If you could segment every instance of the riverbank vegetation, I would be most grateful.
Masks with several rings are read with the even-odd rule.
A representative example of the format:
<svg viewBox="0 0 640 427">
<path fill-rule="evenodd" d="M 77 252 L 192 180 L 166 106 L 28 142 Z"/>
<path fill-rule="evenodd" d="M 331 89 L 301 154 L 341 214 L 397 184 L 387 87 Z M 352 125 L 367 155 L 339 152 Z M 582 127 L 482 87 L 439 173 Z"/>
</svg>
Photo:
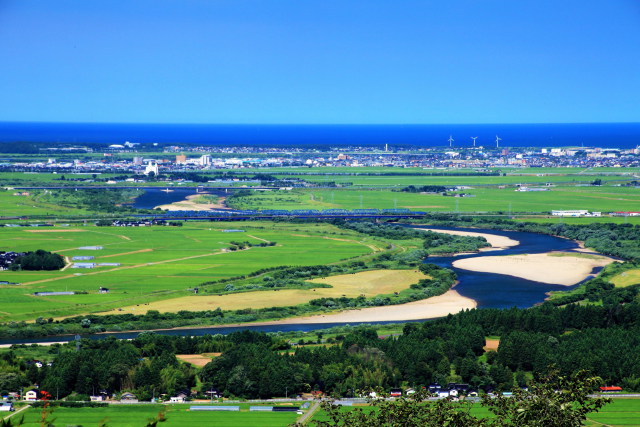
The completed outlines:
<svg viewBox="0 0 640 427">
<path fill-rule="evenodd" d="M 48 203 L 70 208 L 82 209 L 95 212 L 122 213 L 136 211 L 129 204 L 144 192 L 142 190 L 130 189 L 115 189 L 84 189 L 80 190 L 68 189 L 44 190 L 37 190 L 33 193 L 35 199 L 44 203 Z"/>
</svg>

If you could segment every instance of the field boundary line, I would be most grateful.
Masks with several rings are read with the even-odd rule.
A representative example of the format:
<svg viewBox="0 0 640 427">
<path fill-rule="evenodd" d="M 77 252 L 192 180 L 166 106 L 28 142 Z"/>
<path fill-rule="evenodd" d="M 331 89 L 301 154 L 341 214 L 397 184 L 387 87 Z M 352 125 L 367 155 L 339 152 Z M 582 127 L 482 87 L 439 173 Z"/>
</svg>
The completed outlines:
<svg viewBox="0 0 640 427">
<path fill-rule="evenodd" d="M 146 248 L 148 249 L 144 249 L 133 251 L 122 253 L 108 255 L 100 256 L 96 257 L 100 259 L 104 258 L 107 258 L 119 256 L 129 255 L 139 253 L 151 252 L 154 250 L 150 248 Z"/>
<path fill-rule="evenodd" d="M 223 254 L 232 252 L 219 251 L 219 252 L 210 253 L 191 256 L 182 258 L 172 259 L 155 262 L 138 264 L 129 266 L 115 267 L 117 268 L 106 270 L 87 273 L 83 273 L 82 276 L 89 276 L 130 269 L 143 267 L 152 265 L 156 265 L 173 262 L 191 259 L 204 257 Z M 74 275 L 70 275 L 59 277 L 44 279 L 38 281 L 28 282 L 23 283 L 23 285 L 28 285 L 49 282 L 76 277 L 74 273 Z"/>
<path fill-rule="evenodd" d="M 246 236 L 262 241 L 266 243 L 270 243 L 270 241 L 262 238 L 257 237 L 253 235 L 247 234 Z"/>
<path fill-rule="evenodd" d="M 309 421 L 309 420 L 312 416 L 318 409 L 320 407 L 320 403 L 316 400 L 305 414 L 304 414 L 298 419 L 297 424 L 303 425 Z"/>
<path fill-rule="evenodd" d="M 31 407 L 31 405 L 27 405 L 23 407 L 9 415 L 3 418 L 3 420 L 7 420 L 21 412 Z"/>
</svg>

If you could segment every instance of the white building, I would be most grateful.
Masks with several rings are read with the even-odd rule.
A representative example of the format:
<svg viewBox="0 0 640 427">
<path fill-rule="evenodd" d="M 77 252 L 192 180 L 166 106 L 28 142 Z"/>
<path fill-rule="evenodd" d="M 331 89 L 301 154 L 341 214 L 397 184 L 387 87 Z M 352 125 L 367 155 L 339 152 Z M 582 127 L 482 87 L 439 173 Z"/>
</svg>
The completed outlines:
<svg viewBox="0 0 640 427">
<path fill-rule="evenodd" d="M 158 164 L 155 162 L 151 162 L 150 160 L 146 167 L 144 173 L 145 175 L 149 175 L 152 171 L 156 177 L 158 174 Z"/>
<path fill-rule="evenodd" d="M 37 391 L 35 390 L 30 390 L 25 393 L 24 398 L 25 401 L 37 401 L 38 399 Z"/>
<path fill-rule="evenodd" d="M 551 212 L 553 216 L 572 217 L 576 217 L 585 216 L 589 215 L 589 214 L 588 210 L 552 210 L 552 212 Z"/>
</svg>

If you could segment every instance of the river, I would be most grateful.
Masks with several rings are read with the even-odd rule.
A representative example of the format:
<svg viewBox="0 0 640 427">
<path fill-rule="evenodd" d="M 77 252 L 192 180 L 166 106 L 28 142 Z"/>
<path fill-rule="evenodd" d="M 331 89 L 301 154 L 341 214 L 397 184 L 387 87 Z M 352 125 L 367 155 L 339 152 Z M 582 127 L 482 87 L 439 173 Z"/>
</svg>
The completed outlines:
<svg viewBox="0 0 640 427">
<path fill-rule="evenodd" d="M 451 264 L 456 260 L 489 256 L 506 256 L 510 255 L 543 253 L 551 251 L 572 251 L 579 248 L 578 242 L 570 240 L 536 233 L 465 228 L 428 227 L 432 229 L 468 231 L 500 235 L 519 241 L 518 245 L 502 250 L 455 256 L 441 257 L 430 257 L 426 262 L 453 269 L 458 276 L 458 283 L 454 288 L 460 295 L 476 300 L 478 308 L 509 308 L 513 307 L 526 308 L 542 302 L 550 291 L 573 289 L 576 285 L 570 287 L 543 283 L 501 274 L 475 272 L 457 268 Z M 200 327 L 179 329 L 157 330 L 155 332 L 168 335 L 182 335 L 197 336 L 207 334 L 224 334 L 247 329 L 264 332 L 308 331 L 356 323 L 283 323 L 281 324 L 248 324 L 244 326 L 230 326 Z M 41 338 L 9 340 L 1 340 L 0 344 L 38 343 L 70 341 L 74 339 L 74 334 Z M 98 339 L 114 336 L 121 339 L 135 338 L 139 332 L 112 332 L 86 336 L 93 339 Z M 404 323 L 408 320 L 401 321 L 367 322 L 377 324 Z M 179 200 L 184 198 L 183 192 Z M 423 321 L 431 319 L 413 320 Z M 593 273 L 600 269 L 596 268 Z"/>
<path fill-rule="evenodd" d="M 228 195 L 225 191 L 208 189 L 205 191 L 199 190 L 196 188 L 192 187 L 190 188 L 171 188 L 167 189 L 163 188 L 145 188 L 144 193 L 139 196 L 133 201 L 132 206 L 137 209 L 153 209 L 157 206 L 169 204 L 186 200 L 187 196 L 191 196 L 199 193 L 210 194 L 218 196 L 223 196 Z"/>
</svg>

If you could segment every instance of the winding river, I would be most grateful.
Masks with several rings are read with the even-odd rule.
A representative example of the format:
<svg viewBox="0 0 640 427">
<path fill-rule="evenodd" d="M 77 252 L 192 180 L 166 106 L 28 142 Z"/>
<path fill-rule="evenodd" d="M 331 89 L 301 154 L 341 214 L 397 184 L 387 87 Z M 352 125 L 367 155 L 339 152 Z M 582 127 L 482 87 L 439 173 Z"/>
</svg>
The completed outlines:
<svg viewBox="0 0 640 427">
<path fill-rule="evenodd" d="M 549 291 L 568 290 L 575 288 L 578 284 L 570 287 L 559 285 L 554 285 L 501 274 L 475 272 L 458 268 L 452 265 L 454 261 L 471 258 L 544 253 L 552 251 L 570 252 L 579 249 L 578 242 L 557 237 L 535 233 L 464 228 L 430 227 L 430 229 L 453 230 L 477 232 L 504 236 L 519 242 L 516 246 L 502 250 L 447 257 L 429 257 L 428 262 L 444 267 L 452 269 L 457 273 L 459 283 L 454 289 L 461 295 L 475 300 L 480 308 L 509 308 L 513 307 L 526 308 L 542 302 Z M 602 268 L 595 268 L 594 273 Z"/>
<path fill-rule="evenodd" d="M 457 273 L 459 282 L 454 288 L 460 295 L 475 300 L 478 308 L 509 308 L 513 307 L 526 308 L 542 302 L 550 291 L 571 289 L 579 285 L 569 286 L 548 284 L 502 274 L 475 272 L 454 267 L 452 262 L 463 259 L 471 258 L 543 253 L 553 251 L 571 252 L 579 248 L 578 242 L 570 240 L 536 233 L 463 228 L 429 227 L 430 229 L 470 231 L 504 236 L 519 242 L 519 244 L 502 250 L 446 257 L 430 257 L 427 262 L 452 269 Z M 224 326 L 160 330 L 154 332 L 170 335 L 185 335 L 224 334 L 247 329 L 264 332 L 308 331 L 357 323 L 293 323 L 288 323 L 250 324 L 239 326 Z M 75 335 L 67 335 L 33 339 L 3 340 L 0 344 L 61 342 L 73 340 Z M 139 332 L 114 332 L 87 336 L 93 340 L 113 336 L 122 339 L 135 338 Z M 366 322 L 379 324 L 407 322 L 407 319 L 398 321 Z M 595 268 L 591 273 L 595 273 L 601 268 Z M 411 320 L 422 321 L 429 319 Z"/>
</svg>

